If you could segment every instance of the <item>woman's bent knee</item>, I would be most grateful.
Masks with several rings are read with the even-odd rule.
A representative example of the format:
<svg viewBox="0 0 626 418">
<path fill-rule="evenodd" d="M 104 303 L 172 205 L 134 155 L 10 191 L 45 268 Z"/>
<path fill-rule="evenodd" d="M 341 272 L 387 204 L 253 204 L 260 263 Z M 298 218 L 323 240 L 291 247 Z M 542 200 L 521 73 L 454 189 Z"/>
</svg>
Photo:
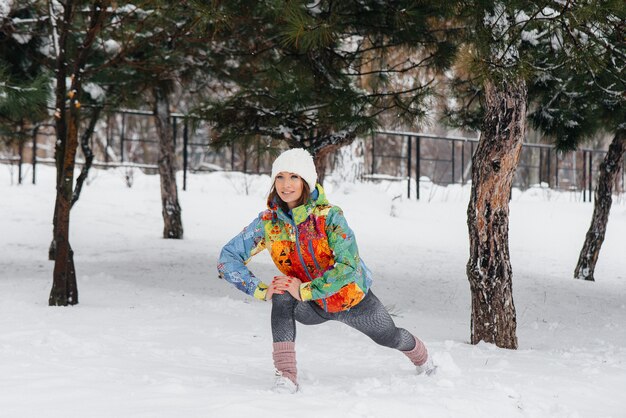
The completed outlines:
<svg viewBox="0 0 626 418">
<path fill-rule="evenodd" d="M 272 303 L 289 304 L 293 304 L 297 302 L 297 301 L 290 293 L 286 292 L 282 293 L 284 294 L 273 294 L 271 299 Z"/>
</svg>

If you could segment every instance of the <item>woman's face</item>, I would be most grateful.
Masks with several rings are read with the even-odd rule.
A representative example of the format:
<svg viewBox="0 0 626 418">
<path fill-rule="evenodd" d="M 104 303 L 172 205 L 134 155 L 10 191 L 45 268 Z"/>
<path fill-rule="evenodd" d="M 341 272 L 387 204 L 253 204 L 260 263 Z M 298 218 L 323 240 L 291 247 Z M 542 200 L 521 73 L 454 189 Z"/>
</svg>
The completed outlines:
<svg viewBox="0 0 626 418">
<path fill-rule="evenodd" d="M 279 196 L 287 205 L 291 209 L 295 208 L 303 192 L 303 181 L 301 177 L 295 173 L 285 172 L 279 172 L 275 179 L 275 188 Z"/>
</svg>

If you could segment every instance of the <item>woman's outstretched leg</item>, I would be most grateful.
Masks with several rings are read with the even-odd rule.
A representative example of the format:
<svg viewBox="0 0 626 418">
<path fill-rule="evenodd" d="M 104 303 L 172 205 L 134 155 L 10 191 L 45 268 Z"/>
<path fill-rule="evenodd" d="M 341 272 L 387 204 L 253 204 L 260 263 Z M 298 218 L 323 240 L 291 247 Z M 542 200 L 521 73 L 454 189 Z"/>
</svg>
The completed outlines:
<svg viewBox="0 0 626 418">
<path fill-rule="evenodd" d="M 395 323 L 381 302 L 370 290 L 364 299 L 357 305 L 349 311 L 340 314 L 337 319 L 362 332 L 368 336 L 377 343 L 384 346 L 400 350 L 417 366 L 418 372 L 423 372 L 430 373 L 426 368 L 429 361 L 428 351 L 422 341 L 403 328 L 396 327 Z"/>
</svg>

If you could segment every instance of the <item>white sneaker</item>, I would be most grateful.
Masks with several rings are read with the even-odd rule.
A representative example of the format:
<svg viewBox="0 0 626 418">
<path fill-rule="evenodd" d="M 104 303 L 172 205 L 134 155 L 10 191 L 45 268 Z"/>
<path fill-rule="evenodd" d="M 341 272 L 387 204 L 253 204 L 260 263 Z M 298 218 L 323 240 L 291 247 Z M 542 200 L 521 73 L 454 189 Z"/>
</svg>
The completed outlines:
<svg viewBox="0 0 626 418">
<path fill-rule="evenodd" d="M 293 394 L 297 392 L 300 387 L 290 379 L 282 375 L 282 372 L 276 370 L 275 374 L 275 378 L 274 385 L 272 389 L 273 392 L 278 393 L 289 394 Z"/>
<path fill-rule="evenodd" d="M 419 375 L 424 374 L 427 376 L 431 376 L 435 374 L 437 369 L 437 367 L 433 362 L 431 356 L 429 356 L 426 362 L 420 366 L 416 366 L 417 374 Z"/>
</svg>

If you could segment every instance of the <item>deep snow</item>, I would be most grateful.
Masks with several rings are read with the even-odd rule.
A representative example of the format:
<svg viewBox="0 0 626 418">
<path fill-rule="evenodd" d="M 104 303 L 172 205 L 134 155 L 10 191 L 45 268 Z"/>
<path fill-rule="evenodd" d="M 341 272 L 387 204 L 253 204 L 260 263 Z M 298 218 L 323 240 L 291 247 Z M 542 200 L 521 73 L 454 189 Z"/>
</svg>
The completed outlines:
<svg viewBox="0 0 626 418">
<path fill-rule="evenodd" d="M 466 215 L 469 187 L 422 187 L 423 201 L 391 200 L 403 192 L 406 184 L 327 184 L 328 199 L 342 207 L 359 243 L 360 253 L 374 274 L 374 291 L 392 312 L 398 325 L 413 332 L 425 341 L 440 369 L 435 377 L 416 376 L 407 358 L 395 351 L 377 346 L 361 334 L 339 323 L 298 328 L 297 350 L 301 392 L 293 396 L 272 394 L 271 334 L 269 324 L 270 304 L 253 300 L 217 277 L 215 266 L 220 247 L 263 209 L 270 178 L 229 173 L 195 174 L 188 179 L 188 191 L 180 192 L 185 232 L 184 240 L 163 240 L 158 178 L 136 172 L 134 188 L 125 188 L 123 171 L 95 171 L 72 215 L 71 232 L 79 284 L 80 304 L 69 308 L 47 307 L 54 263 L 47 260 L 54 200 L 54 170 L 38 167 L 38 184 L 11 185 L 11 167 L 0 166 L 0 417 L 406 417 L 626 417 L 626 265 L 624 247 L 626 232 L 626 204 L 623 197 L 614 203 L 594 283 L 571 279 L 593 208 L 576 195 L 537 188 L 522 193 L 515 191 L 511 205 L 510 243 L 518 326 L 519 350 L 503 350 L 489 344 L 469 345 L 470 295 L 465 270 L 468 254 Z M 277 272 L 266 252 L 255 257 L 249 266 L 259 277 L 269 278 Z"/>
</svg>

